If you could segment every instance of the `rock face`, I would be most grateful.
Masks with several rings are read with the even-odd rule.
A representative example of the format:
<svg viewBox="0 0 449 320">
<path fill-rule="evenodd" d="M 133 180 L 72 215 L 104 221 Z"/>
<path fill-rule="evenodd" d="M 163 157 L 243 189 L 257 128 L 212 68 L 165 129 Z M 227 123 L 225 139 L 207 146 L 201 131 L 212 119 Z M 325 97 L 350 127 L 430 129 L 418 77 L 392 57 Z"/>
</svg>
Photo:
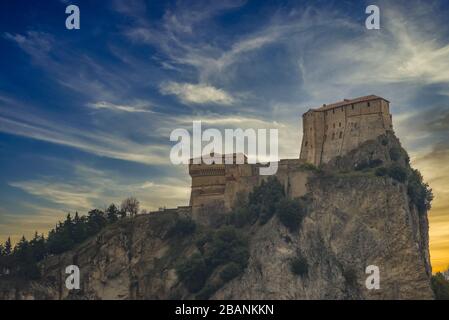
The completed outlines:
<svg viewBox="0 0 449 320">
<path fill-rule="evenodd" d="M 369 180 L 359 177 L 341 178 L 317 179 L 309 184 L 312 194 L 309 212 L 298 235 L 292 234 L 275 219 L 256 231 L 252 238 L 250 262 L 245 274 L 227 285 L 214 296 L 218 299 L 425 299 L 432 298 L 432 292 L 429 285 L 430 271 L 428 252 L 422 237 L 427 238 L 427 218 L 418 216 L 416 211 L 410 210 L 407 196 L 400 185 L 393 185 L 388 178 Z M 308 260 L 309 269 L 307 277 L 299 277 L 291 273 L 289 263 L 299 252 Z M 365 284 L 365 268 L 370 265 L 378 266 L 380 271 L 380 290 L 367 290 Z M 354 274 L 357 281 L 355 285 L 346 279 L 348 273 Z"/>
<path fill-rule="evenodd" d="M 386 176 L 379 177 L 370 172 L 357 171 L 353 169 L 369 163 L 381 163 L 386 166 L 394 162 L 407 164 L 406 153 L 391 157 L 389 150 L 400 147 L 399 141 L 393 136 L 384 136 L 375 141 L 369 141 L 347 156 L 334 159 L 320 172 L 308 171 L 307 194 L 302 198 L 306 204 L 306 215 L 298 232 L 290 232 L 275 216 L 263 225 L 257 223 L 247 228 L 250 255 L 248 265 L 241 275 L 227 283 L 212 295 L 211 299 L 433 299 L 430 283 L 431 271 L 428 244 L 428 227 L 427 214 L 418 211 L 409 198 L 406 185 Z M 180 214 L 172 211 L 128 218 L 108 227 L 97 236 L 80 245 L 74 250 L 61 255 L 48 257 L 41 264 L 42 279 L 38 281 L 24 282 L 0 280 L 0 299 L 194 299 L 194 295 L 190 293 L 178 279 L 175 268 L 180 259 L 190 256 L 197 251 L 194 235 L 178 236 L 169 233 Z M 68 291 L 65 286 L 65 268 L 72 264 L 80 266 L 81 275 L 81 290 Z M 378 266 L 380 274 L 380 290 L 367 290 L 365 281 L 369 275 L 365 273 L 366 266 Z M 291 272 L 291 261 L 299 255 L 307 259 L 308 269 L 306 274 L 299 276 Z"/>
</svg>

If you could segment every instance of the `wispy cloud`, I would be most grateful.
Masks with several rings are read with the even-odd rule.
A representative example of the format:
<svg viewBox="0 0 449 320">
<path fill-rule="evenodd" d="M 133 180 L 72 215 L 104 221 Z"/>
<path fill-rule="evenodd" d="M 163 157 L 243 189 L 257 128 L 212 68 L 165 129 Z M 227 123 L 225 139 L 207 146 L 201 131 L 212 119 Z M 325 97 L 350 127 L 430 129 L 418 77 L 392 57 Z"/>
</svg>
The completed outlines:
<svg viewBox="0 0 449 320">
<path fill-rule="evenodd" d="M 0 104 L 0 131 L 3 132 L 57 144 L 67 146 L 100 156 L 153 165 L 162 165 L 167 163 L 169 150 L 168 145 L 153 143 L 138 143 L 123 136 L 115 135 L 111 132 L 90 130 L 83 130 L 82 127 L 52 121 L 43 116 L 33 115 L 20 112 L 22 106 L 17 101 L 12 105 L 18 108 L 13 108 Z"/>
<path fill-rule="evenodd" d="M 103 109 L 120 112 L 139 113 L 151 113 L 153 112 L 147 108 L 149 107 L 147 104 L 143 103 L 138 104 L 134 105 L 120 105 L 104 101 L 100 101 L 98 102 L 92 103 L 88 103 L 87 106 L 91 108 L 99 110 Z"/>
<path fill-rule="evenodd" d="M 183 103 L 190 104 L 207 104 L 211 103 L 213 104 L 232 105 L 234 102 L 234 98 L 229 94 L 222 89 L 218 89 L 212 86 L 204 84 L 197 84 L 183 83 L 169 82 L 161 85 L 161 92 L 164 94 L 171 94 L 177 96 Z"/>
<path fill-rule="evenodd" d="M 174 207 L 187 204 L 190 189 L 187 181 L 183 179 L 181 172 L 186 168 L 176 168 L 172 171 L 175 176 L 167 176 L 150 180 L 142 176 L 142 181 L 131 181 L 127 178 L 111 171 L 106 171 L 82 165 L 76 164 L 72 168 L 74 175 L 69 181 L 56 177 L 43 177 L 34 180 L 16 181 L 9 182 L 10 186 L 20 189 L 42 200 L 49 202 L 67 212 L 79 211 L 84 212 L 94 208 L 103 208 L 113 202 L 118 203 L 124 198 L 130 196 L 136 197 L 140 200 L 142 207 L 151 210 L 164 206 Z M 178 178 L 175 173 L 178 173 Z"/>
</svg>

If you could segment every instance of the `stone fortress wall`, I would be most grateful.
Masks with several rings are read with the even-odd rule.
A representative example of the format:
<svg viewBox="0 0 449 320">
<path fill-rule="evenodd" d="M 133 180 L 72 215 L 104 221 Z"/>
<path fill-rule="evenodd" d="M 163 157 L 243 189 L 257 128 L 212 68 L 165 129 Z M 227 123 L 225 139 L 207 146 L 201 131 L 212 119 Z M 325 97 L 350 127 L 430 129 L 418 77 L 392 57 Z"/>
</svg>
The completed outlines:
<svg viewBox="0 0 449 320">
<path fill-rule="evenodd" d="M 334 157 L 344 154 L 354 149 L 365 141 L 374 139 L 392 129 L 392 118 L 389 111 L 389 101 L 377 96 L 372 95 L 349 100 L 345 99 L 343 101 L 308 110 L 303 116 L 303 137 L 300 155 L 298 159 L 280 159 L 276 176 L 284 186 L 286 194 L 292 198 L 300 197 L 306 193 L 306 185 L 309 172 L 300 168 L 303 164 L 309 163 L 317 166 L 330 160 Z M 259 175 L 260 164 L 248 164 L 245 158 L 244 164 L 225 164 L 224 160 L 226 156 L 222 156 L 223 161 L 219 164 L 208 164 L 202 163 L 194 164 L 192 160 L 189 166 L 189 173 L 192 179 L 190 203 L 188 207 L 177 208 L 185 215 L 189 214 L 197 221 L 212 225 L 211 217 L 219 219 L 218 215 L 231 210 L 236 201 L 239 194 L 246 195 L 264 179 L 269 177 Z M 233 158 L 237 158 L 234 153 Z"/>
<path fill-rule="evenodd" d="M 323 106 L 317 109 L 311 109 L 303 115 L 303 139 L 301 148 L 300 159 L 312 164 L 317 165 L 324 163 L 337 156 L 345 154 L 352 150 L 365 141 L 373 139 L 383 134 L 392 129 L 392 117 L 389 111 L 389 101 L 383 98 L 373 95 L 371 95 L 350 100 L 346 99 L 343 101 Z"/>
</svg>

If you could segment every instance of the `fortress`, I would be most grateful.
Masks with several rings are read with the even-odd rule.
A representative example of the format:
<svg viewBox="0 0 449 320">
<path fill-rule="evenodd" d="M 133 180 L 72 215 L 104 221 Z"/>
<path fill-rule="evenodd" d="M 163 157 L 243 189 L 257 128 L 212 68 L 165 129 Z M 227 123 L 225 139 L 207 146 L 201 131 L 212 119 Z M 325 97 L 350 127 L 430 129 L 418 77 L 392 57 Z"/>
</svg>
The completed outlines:
<svg viewBox="0 0 449 320">
<path fill-rule="evenodd" d="M 300 156 L 300 160 L 317 165 L 324 163 L 337 156 L 342 155 L 354 149 L 365 141 L 373 139 L 385 133 L 389 130 L 393 130 L 392 121 L 392 117 L 389 111 L 389 101 L 383 98 L 373 95 L 371 95 L 350 100 L 346 99 L 340 102 L 327 105 L 325 104 L 321 107 L 317 109 L 311 109 L 303 115 L 303 137 Z"/>
<path fill-rule="evenodd" d="M 303 126 L 303 135 L 300 156 L 296 159 L 285 159 L 279 161 L 276 176 L 284 186 L 286 194 L 292 198 L 300 197 L 306 193 L 306 185 L 309 171 L 304 169 L 304 164 L 308 163 L 317 166 L 327 162 L 335 157 L 343 155 L 359 146 L 363 142 L 374 139 L 388 131 L 392 131 L 392 117 L 389 111 L 389 101 L 379 96 L 371 95 L 352 99 L 348 99 L 309 110 L 302 116 Z M 250 164 L 246 162 L 241 164 L 227 164 L 223 160 L 221 164 L 208 164 L 202 163 L 194 164 L 192 160 L 189 166 L 189 173 L 192 179 L 190 203 L 188 207 L 182 207 L 183 210 L 197 220 L 210 224 L 211 216 L 217 218 L 215 213 L 225 212 L 229 211 L 237 200 L 239 194 L 247 194 L 264 179 L 268 177 L 259 175 L 260 164 Z M 209 215 L 212 210 L 214 215 Z"/>
</svg>

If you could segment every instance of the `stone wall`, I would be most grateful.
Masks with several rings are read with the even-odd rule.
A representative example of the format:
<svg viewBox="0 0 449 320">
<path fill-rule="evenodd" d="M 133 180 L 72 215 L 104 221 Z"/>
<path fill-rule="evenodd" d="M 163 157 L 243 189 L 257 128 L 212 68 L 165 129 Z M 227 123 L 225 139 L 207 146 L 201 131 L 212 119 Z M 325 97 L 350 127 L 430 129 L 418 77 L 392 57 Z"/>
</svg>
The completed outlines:
<svg viewBox="0 0 449 320">
<path fill-rule="evenodd" d="M 225 214 L 232 209 L 239 195 L 245 197 L 258 185 L 270 176 L 259 176 L 259 170 L 260 164 L 223 164 L 224 170 L 220 172 L 207 169 L 213 165 L 201 164 L 199 165 L 191 165 L 190 171 L 192 178 L 192 191 L 190 201 L 193 219 L 203 224 L 212 225 L 219 223 L 220 218 L 216 215 Z M 308 174 L 301 166 L 304 162 L 298 159 L 288 159 L 279 161 L 278 171 L 275 175 L 284 186 L 286 194 L 293 198 L 299 197 L 305 194 Z M 214 171 L 214 175 L 206 175 Z"/>
<path fill-rule="evenodd" d="M 365 141 L 374 139 L 380 135 L 393 130 L 391 115 L 389 111 L 389 102 L 381 97 L 371 96 L 362 100 L 361 98 L 350 100 L 316 109 L 311 109 L 303 115 L 303 138 L 300 159 L 312 164 L 319 165 L 328 161 L 337 156 L 341 156 L 354 149 Z"/>
</svg>

